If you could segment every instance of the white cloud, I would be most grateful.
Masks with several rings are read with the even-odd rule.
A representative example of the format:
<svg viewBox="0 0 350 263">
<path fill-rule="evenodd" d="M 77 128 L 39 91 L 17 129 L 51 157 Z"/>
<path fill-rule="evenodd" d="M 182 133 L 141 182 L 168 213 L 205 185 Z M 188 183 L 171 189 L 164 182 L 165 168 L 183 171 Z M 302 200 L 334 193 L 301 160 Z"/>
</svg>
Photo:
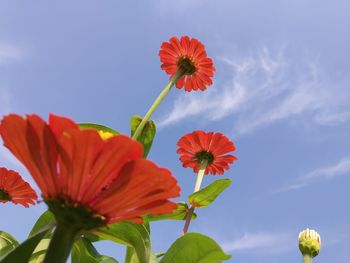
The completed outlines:
<svg viewBox="0 0 350 263">
<path fill-rule="evenodd" d="M 345 111 L 341 112 L 326 112 L 318 115 L 315 119 L 319 124 L 322 124 L 332 126 L 336 125 L 350 121 L 350 111 Z"/>
<path fill-rule="evenodd" d="M 236 251 L 249 252 L 253 251 L 259 253 L 272 253 L 274 254 L 283 253 L 295 248 L 296 238 L 292 235 L 288 233 L 245 233 L 243 236 L 231 242 L 223 243 L 221 245 L 224 251 Z"/>
<path fill-rule="evenodd" d="M 335 164 L 328 166 L 316 169 L 299 178 L 296 182 L 280 189 L 276 190 L 275 193 L 283 192 L 300 189 L 318 181 L 323 180 L 330 180 L 334 178 L 339 176 L 350 175 L 350 156 L 349 158 L 345 158 L 341 160 Z"/>
<path fill-rule="evenodd" d="M 279 121 L 295 118 L 311 120 L 312 123 L 323 125 L 337 125 L 350 120 L 350 105 L 347 100 L 350 96 L 350 89 L 343 84 L 338 86 L 336 81 L 330 81 L 321 71 L 320 65 L 313 60 L 308 59 L 295 61 L 287 58 L 286 48 L 283 47 L 276 51 L 265 48 L 242 58 L 221 58 L 231 72 L 232 76 L 230 81 L 225 84 L 211 87 L 204 93 L 181 93 L 175 102 L 172 111 L 166 116 L 160 119 L 159 123 L 160 127 L 171 125 L 192 117 L 198 117 L 210 122 L 228 118 L 233 119 L 232 125 L 236 134 L 245 134 L 253 131 L 258 128 L 272 124 Z"/>
<path fill-rule="evenodd" d="M 7 64 L 7 63 L 17 59 L 21 58 L 22 54 L 21 50 L 13 46 L 9 45 L 1 44 L 0 42 L 0 65 L 3 64 Z"/>
<path fill-rule="evenodd" d="M 330 179 L 337 176 L 343 175 L 349 173 L 350 175 L 350 158 L 344 158 L 336 164 L 331 166 L 321 168 L 313 171 L 307 174 L 304 178 L 304 180 L 312 180 L 315 178 L 319 178 Z"/>
</svg>

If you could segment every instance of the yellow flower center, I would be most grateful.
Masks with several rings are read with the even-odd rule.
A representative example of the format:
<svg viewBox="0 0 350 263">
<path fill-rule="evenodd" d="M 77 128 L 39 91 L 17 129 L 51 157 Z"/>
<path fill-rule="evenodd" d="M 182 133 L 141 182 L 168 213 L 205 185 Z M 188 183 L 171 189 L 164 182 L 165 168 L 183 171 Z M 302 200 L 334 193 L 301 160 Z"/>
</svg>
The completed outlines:
<svg viewBox="0 0 350 263">
<path fill-rule="evenodd" d="M 100 130 L 98 132 L 100 136 L 103 140 L 106 140 L 110 138 L 115 136 L 115 134 L 113 134 L 113 133 Z"/>
</svg>

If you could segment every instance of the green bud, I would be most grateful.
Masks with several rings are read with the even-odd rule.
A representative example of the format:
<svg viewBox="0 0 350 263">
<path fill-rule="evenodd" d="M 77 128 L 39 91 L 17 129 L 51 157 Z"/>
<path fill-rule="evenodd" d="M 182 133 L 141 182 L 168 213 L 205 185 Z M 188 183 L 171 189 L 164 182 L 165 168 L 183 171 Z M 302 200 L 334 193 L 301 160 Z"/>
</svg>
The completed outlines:
<svg viewBox="0 0 350 263">
<path fill-rule="evenodd" d="M 321 240 L 320 236 L 316 231 L 308 229 L 307 229 L 299 233 L 299 248 L 302 254 L 311 256 L 313 258 L 317 256 L 319 254 L 321 246 Z"/>
</svg>

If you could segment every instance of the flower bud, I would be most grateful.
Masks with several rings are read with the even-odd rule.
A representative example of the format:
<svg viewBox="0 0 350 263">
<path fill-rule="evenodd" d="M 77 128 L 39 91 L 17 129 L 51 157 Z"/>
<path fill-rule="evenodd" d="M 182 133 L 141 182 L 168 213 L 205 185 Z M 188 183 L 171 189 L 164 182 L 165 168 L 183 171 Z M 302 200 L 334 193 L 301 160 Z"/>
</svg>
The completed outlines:
<svg viewBox="0 0 350 263">
<path fill-rule="evenodd" d="M 299 248 L 302 254 L 311 256 L 312 258 L 317 256 L 319 254 L 321 246 L 321 239 L 319 234 L 314 230 L 307 229 L 299 233 Z"/>
</svg>

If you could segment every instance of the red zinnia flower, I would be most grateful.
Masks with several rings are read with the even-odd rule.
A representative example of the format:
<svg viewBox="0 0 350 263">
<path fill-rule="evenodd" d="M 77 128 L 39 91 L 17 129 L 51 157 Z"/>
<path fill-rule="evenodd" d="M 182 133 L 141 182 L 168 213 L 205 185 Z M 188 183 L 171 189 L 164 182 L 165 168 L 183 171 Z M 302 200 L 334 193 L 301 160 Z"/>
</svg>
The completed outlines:
<svg viewBox="0 0 350 263">
<path fill-rule="evenodd" d="M 28 183 L 24 181 L 20 175 L 16 172 L 11 170 L 7 170 L 6 168 L 0 168 L 0 202 L 5 203 L 9 201 L 15 204 L 20 204 L 25 207 L 29 207 L 29 203 L 34 205 L 36 200 L 37 200 L 37 196 L 35 192 Z"/>
<path fill-rule="evenodd" d="M 2 120 L 0 131 L 5 145 L 27 168 L 42 191 L 43 198 L 55 215 L 64 221 L 65 214 L 71 220 L 76 216 L 80 228 L 87 229 L 96 227 L 96 222 L 98 218 L 97 226 L 124 220 L 142 223 L 142 216 L 148 214 L 162 214 L 171 213 L 178 205 L 167 199 L 179 196 L 180 189 L 170 171 L 159 167 L 149 160 L 142 159 L 143 148 L 141 144 L 123 135 L 114 136 L 104 141 L 97 131 L 92 129 L 82 130 L 71 119 L 50 115 L 48 124 L 36 115 L 30 115 L 26 118 L 16 115 L 9 115 Z M 84 224 L 79 218 L 89 221 Z"/>
<path fill-rule="evenodd" d="M 171 75 L 172 78 L 179 69 L 183 71 L 183 75 L 176 83 L 176 87 L 179 88 L 185 87 L 185 91 L 199 90 L 205 91 L 206 87 L 212 84 L 212 79 L 215 69 L 211 58 L 208 58 L 203 44 L 195 38 L 190 39 L 188 36 L 182 36 L 180 40 L 176 37 L 170 38 L 169 42 L 163 42 L 159 54 L 161 63 L 162 61 L 161 69 L 165 70 L 167 74 Z"/>
<path fill-rule="evenodd" d="M 193 168 L 194 172 L 198 173 L 201 162 L 205 159 L 208 161 L 208 165 L 206 167 L 205 174 L 223 174 L 225 170 L 229 170 L 229 164 L 233 162 L 238 159 L 234 156 L 226 153 L 237 150 L 234 145 L 227 137 L 220 133 L 216 133 L 210 132 L 206 133 L 203 131 L 195 131 L 185 135 L 177 142 L 178 147 L 177 153 L 181 155 L 180 160 L 182 161 L 183 167 L 188 167 Z"/>
</svg>

